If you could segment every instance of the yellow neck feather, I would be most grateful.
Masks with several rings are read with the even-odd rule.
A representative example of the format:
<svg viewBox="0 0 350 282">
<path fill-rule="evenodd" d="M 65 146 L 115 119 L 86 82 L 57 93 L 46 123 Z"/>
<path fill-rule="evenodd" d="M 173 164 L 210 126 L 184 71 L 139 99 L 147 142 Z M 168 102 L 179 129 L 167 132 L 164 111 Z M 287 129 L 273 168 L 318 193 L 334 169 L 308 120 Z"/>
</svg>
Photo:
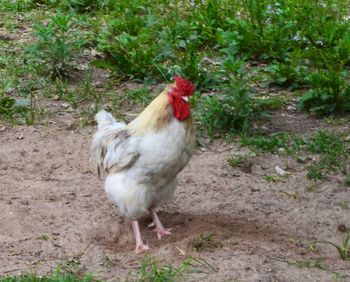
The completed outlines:
<svg viewBox="0 0 350 282">
<path fill-rule="evenodd" d="M 157 131 L 163 127 L 172 117 L 172 109 L 170 105 L 168 96 L 168 92 L 171 86 L 172 85 L 168 85 L 144 110 L 140 115 L 131 122 L 127 126 L 130 132 L 136 135 L 142 135 L 147 132 L 152 131 Z"/>
</svg>

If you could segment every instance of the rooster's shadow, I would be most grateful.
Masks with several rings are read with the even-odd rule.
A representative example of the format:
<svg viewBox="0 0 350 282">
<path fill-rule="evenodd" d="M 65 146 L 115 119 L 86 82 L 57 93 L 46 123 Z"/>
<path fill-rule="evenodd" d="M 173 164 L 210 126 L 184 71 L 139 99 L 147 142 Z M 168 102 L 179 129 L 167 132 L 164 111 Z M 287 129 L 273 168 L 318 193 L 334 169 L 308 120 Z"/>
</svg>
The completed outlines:
<svg viewBox="0 0 350 282">
<path fill-rule="evenodd" d="M 165 237 L 165 241 L 175 243 L 180 242 L 184 240 L 184 238 L 197 238 L 202 235 L 204 236 L 213 235 L 222 240 L 232 239 L 236 241 L 248 240 L 262 241 L 285 244 L 288 239 L 288 231 L 284 227 L 282 228 L 271 219 L 261 217 L 260 221 L 256 219 L 254 221 L 250 218 L 239 215 L 232 215 L 217 213 L 217 212 L 202 214 L 196 214 L 173 212 L 160 212 L 159 215 L 163 224 L 167 227 L 172 228 L 172 235 Z M 156 242 L 156 239 L 152 240 L 152 234 L 147 226 L 151 222 L 151 218 L 146 218 L 141 221 L 142 226 L 147 230 L 145 235 L 151 240 Z"/>
</svg>

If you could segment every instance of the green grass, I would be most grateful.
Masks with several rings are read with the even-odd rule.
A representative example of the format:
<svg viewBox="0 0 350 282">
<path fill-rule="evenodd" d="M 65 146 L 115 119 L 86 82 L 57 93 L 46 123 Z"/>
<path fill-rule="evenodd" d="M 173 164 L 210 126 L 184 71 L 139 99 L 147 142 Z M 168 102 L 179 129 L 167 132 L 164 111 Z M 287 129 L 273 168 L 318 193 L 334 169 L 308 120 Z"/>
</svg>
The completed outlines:
<svg viewBox="0 0 350 282">
<path fill-rule="evenodd" d="M 94 65 L 106 68 L 122 79 L 137 79 L 148 82 L 159 81 L 170 81 L 173 74 L 181 74 L 194 81 L 199 90 L 215 90 L 216 95 L 200 97 L 197 111 L 201 126 L 212 136 L 221 131 L 248 131 L 256 112 L 282 109 L 286 97 L 273 97 L 269 99 L 260 99 L 252 86 L 266 79 L 253 74 L 253 69 L 241 68 L 249 61 L 254 60 L 265 64 L 265 76 L 270 76 L 270 82 L 283 86 L 303 87 L 304 91 L 299 100 L 299 108 L 324 114 L 350 110 L 347 64 L 350 63 L 347 55 L 350 48 L 350 36 L 346 1 L 332 0 L 322 2 L 316 1 L 286 0 L 276 1 L 236 0 L 191 2 L 185 1 L 153 1 L 145 0 L 112 2 L 107 0 L 96 2 L 90 0 L 78 1 L 41 1 L 39 5 L 33 0 L 19 1 L 2 0 L 0 12 L 6 12 L 6 30 L 16 30 L 21 23 L 10 24 L 16 21 L 14 14 L 30 12 L 33 16 L 27 20 L 34 26 L 32 43 L 27 43 L 30 64 L 36 72 L 48 74 L 53 77 L 67 77 L 73 72 L 76 60 L 81 56 L 83 47 L 93 47 L 105 55 L 95 60 Z M 4 80 L 2 88 L 10 89 L 23 74 L 17 73 L 12 80 Z"/>
<path fill-rule="evenodd" d="M 199 123 L 199 127 L 203 129 L 211 137 L 217 137 L 224 132 L 230 131 L 233 132 L 248 132 L 250 121 L 253 116 L 253 112 L 254 108 L 252 94 L 249 90 L 246 83 L 241 75 L 231 74 L 228 79 L 228 84 L 224 86 L 221 93 L 217 93 L 201 98 L 197 106 L 197 112 L 196 117 Z"/>
<path fill-rule="evenodd" d="M 138 273 L 130 273 L 126 280 L 127 281 L 134 281 L 165 282 L 180 281 L 189 279 L 192 273 L 214 273 L 218 271 L 217 267 L 210 264 L 204 259 L 190 257 L 185 259 L 177 266 L 170 263 L 161 263 L 155 260 L 148 258 L 142 259 L 140 267 Z"/>
<path fill-rule="evenodd" d="M 288 180 L 288 176 L 271 175 L 264 175 L 266 176 L 262 176 L 262 180 L 263 179 L 268 182 L 274 183 L 281 182 L 286 182 Z"/>
<path fill-rule="evenodd" d="M 323 179 L 329 172 L 340 171 L 346 173 L 345 165 L 347 156 L 349 149 L 348 143 L 342 135 L 320 131 L 319 130 L 309 141 L 307 147 L 308 151 L 314 154 L 320 154 L 320 161 L 308 167 L 307 177 L 310 179 Z"/>
<path fill-rule="evenodd" d="M 81 276 L 77 274 L 70 270 L 68 271 L 63 267 L 57 267 L 53 273 L 49 275 L 44 276 L 40 276 L 36 274 L 25 274 L 18 276 L 6 276 L 0 277 L 0 282 L 94 282 L 92 281 L 96 282 L 99 280 L 94 279 L 92 275 Z"/>
<path fill-rule="evenodd" d="M 227 161 L 230 166 L 235 167 L 241 167 L 247 159 L 247 156 L 233 156 L 229 158 L 228 159 Z"/>
<path fill-rule="evenodd" d="M 302 85 L 313 88 L 299 99 L 299 107 L 324 114 L 338 110 L 348 110 L 349 101 L 347 93 L 348 88 L 344 80 L 349 75 L 343 68 L 348 62 L 346 55 L 349 49 L 349 37 L 346 5 L 341 1 L 336 0 L 326 1 L 321 4 L 315 1 L 307 2 L 299 0 L 269 1 L 248 0 L 244 1 L 221 1 L 211 0 L 200 3 L 195 2 L 194 7 L 186 2 L 179 5 L 170 5 L 163 1 L 144 1 L 131 2 L 120 1 L 103 20 L 107 27 L 97 35 L 98 49 L 107 54 L 109 66 L 114 66 L 121 75 L 131 75 L 144 79 L 168 78 L 176 72 L 183 74 L 193 80 L 199 87 L 210 87 L 210 81 L 215 83 L 216 73 L 226 69 L 214 65 L 204 66 L 203 57 L 215 58 L 224 67 L 224 62 L 233 57 L 243 57 L 247 59 L 256 59 L 277 66 L 275 75 L 279 76 L 279 81 Z M 169 13 L 163 13 L 164 9 Z"/>
<path fill-rule="evenodd" d="M 266 95 L 272 87 L 299 91 L 298 108 L 323 115 L 350 111 L 349 73 L 347 67 L 350 63 L 348 55 L 350 48 L 350 24 L 347 18 L 347 1 L 333 0 L 321 1 L 284 0 L 278 1 L 236 0 L 178 1 L 123 0 L 116 3 L 109 0 L 95 2 L 90 0 L 76 1 L 40 1 L 40 5 L 33 0 L 19 1 L 1 0 L 0 14 L 4 16 L 1 22 L 7 32 L 21 35 L 21 26 L 31 26 L 33 30 L 20 47 L 21 53 L 13 52 L 12 43 L 0 39 L 0 51 L 5 53 L 0 62 L 7 74 L 1 74 L 0 85 L 1 97 L 22 85 L 22 79 L 38 82 L 38 75 L 64 79 L 69 78 L 77 71 L 76 67 L 83 55 L 84 49 L 97 50 L 103 54 L 91 60 L 91 64 L 108 70 L 119 81 L 134 79 L 146 83 L 169 82 L 175 74 L 180 74 L 194 81 L 198 90 L 193 105 L 200 129 L 211 137 L 218 137 L 235 132 L 250 132 L 252 122 L 265 116 L 265 112 L 281 110 L 290 98 L 286 95 Z M 79 94 L 60 89 L 59 97 L 75 106 L 83 101 Z M 125 94 L 125 99 L 144 105 L 150 100 L 143 91 Z M 97 108 L 104 98 L 92 91 L 86 100 L 92 99 Z M 310 173 L 310 177 L 320 177 L 316 167 Z M 83 93 L 88 93 L 93 84 L 87 83 Z M 258 67 L 246 67 L 253 61 Z M 23 16 L 24 20 L 18 20 L 17 14 Z M 210 95 L 201 95 L 204 91 Z"/>
<path fill-rule="evenodd" d="M 284 132 L 272 134 L 270 136 L 260 135 L 255 135 L 251 136 L 247 135 L 242 136 L 240 141 L 241 145 L 250 147 L 254 151 L 258 153 L 278 153 L 293 156 L 296 160 L 300 160 L 300 157 L 306 155 L 311 155 L 316 157 L 316 160 L 310 161 L 307 167 L 307 178 L 311 180 L 322 180 L 332 173 L 340 173 L 344 174 L 344 183 L 346 184 L 348 180 L 346 165 L 348 158 L 348 153 L 350 149 L 350 145 L 344 134 L 335 133 L 324 131 L 319 131 L 309 138 L 304 138 L 300 136 L 288 134 L 289 133 Z M 270 182 L 275 182 L 280 181 L 280 178 L 276 176 L 265 176 L 264 179 Z M 309 191 L 307 187 L 308 192 L 312 190 L 312 186 Z"/>
<path fill-rule="evenodd" d="M 191 265 L 189 261 L 186 261 L 177 267 L 176 267 L 171 264 L 161 265 L 154 261 L 143 260 L 138 274 L 136 280 L 139 281 L 152 281 L 156 282 L 165 281 L 174 281 L 175 278 L 183 275 L 188 269 Z"/>
<path fill-rule="evenodd" d="M 347 175 L 345 179 L 344 183 L 346 187 L 350 187 L 350 175 Z"/>
<path fill-rule="evenodd" d="M 151 84 L 170 82 L 175 74 L 181 74 L 195 83 L 197 90 L 191 102 L 199 131 L 212 139 L 241 134 L 240 143 L 258 154 L 264 153 L 288 155 L 300 160 L 300 156 L 312 156 L 304 162 L 307 178 L 314 181 L 304 189 L 311 192 L 316 190 L 318 181 L 327 179 L 331 174 L 340 173 L 344 175 L 344 186 L 350 186 L 350 178 L 348 168 L 349 142 L 343 134 L 321 131 L 307 138 L 279 131 L 268 135 L 252 134 L 252 123 L 268 117 L 270 111 L 281 111 L 296 95 L 298 109 L 324 116 L 327 123 L 338 125 L 349 121 L 339 114 L 350 112 L 350 56 L 350 23 L 348 17 L 349 0 L 306 1 L 302 0 L 238 0 L 172 1 L 156 0 L 114 1 L 68 0 L 62 1 L 0 0 L 0 25 L 5 36 L 0 36 L 0 122 L 31 125 L 39 122 L 45 111 L 39 104 L 43 97 L 68 103 L 82 117 L 81 124 L 93 125 L 93 116 L 102 104 L 116 111 L 127 106 L 145 107 L 152 99 Z M 177 266 L 152 260 L 142 260 L 139 272 L 130 277 L 140 281 L 171 281 L 185 277 L 192 271 L 208 269 L 217 270 L 205 261 L 191 258 L 185 260 Z M 21 277 L 2 277 L 0 281 L 94 281 L 91 276 L 81 277 L 70 272 L 56 272 L 48 276 L 25 275 Z M 116 98 L 111 98 L 107 84 L 112 86 L 130 80 L 144 83 L 142 87 L 128 91 Z M 198 251 L 222 246 L 211 234 L 200 236 L 194 243 L 194 249 Z M 101 90 L 94 85 L 93 67 L 108 70 L 109 81 Z M 349 260 L 349 233 L 342 243 L 322 242 L 336 248 L 341 259 Z M 297 261 L 296 266 L 325 268 L 323 261 Z M 229 165 L 236 167 L 244 166 L 247 157 L 233 157 L 228 160 Z M 273 175 L 264 175 L 263 180 L 270 182 L 287 181 L 285 177 Z M 88 63 L 89 69 L 83 74 L 76 68 L 81 62 Z M 281 191 L 287 198 L 296 199 L 300 197 L 299 193 Z M 87 56 L 85 51 L 98 52 L 98 56 Z M 350 208 L 347 200 L 340 204 L 342 208 Z"/>
<path fill-rule="evenodd" d="M 123 281 L 130 281 L 167 282 L 178 281 L 182 279 L 190 278 L 192 273 L 202 273 L 206 274 L 218 272 L 218 267 L 201 258 L 189 257 L 185 259 L 177 265 L 170 263 L 166 263 L 146 257 L 144 257 L 140 262 L 140 266 L 137 272 L 131 272 L 125 277 Z M 34 274 L 25 274 L 17 276 L 6 276 L 0 277 L 0 282 L 96 282 L 103 281 L 94 278 L 93 274 L 85 275 L 80 275 L 78 269 L 79 271 L 80 260 L 63 261 L 50 275 L 41 276 Z M 106 256 L 104 263 L 106 267 L 111 263 Z M 215 242 L 213 237 L 208 236 L 210 242 Z M 118 279 L 122 279 L 122 277 L 115 277 Z"/>
<path fill-rule="evenodd" d="M 345 200 L 343 201 L 338 205 L 343 209 L 350 209 L 350 201 L 346 200 Z"/>
<path fill-rule="evenodd" d="M 294 265 L 301 268 L 317 268 L 321 269 L 326 270 L 327 268 L 322 260 L 298 260 L 294 262 L 290 262 L 291 265 Z"/>
<path fill-rule="evenodd" d="M 344 136 L 320 131 L 312 137 L 306 138 L 282 132 L 276 132 L 269 135 L 252 134 L 252 123 L 269 118 L 269 112 L 282 110 L 297 95 L 299 109 L 312 111 L 327 116 L 325 121 L 329 123 L 343 119 L 332 114 L 349 111 L 349 74 L 347 68 L 350 62 L 347 55 L 350 50 L 350 23 L 346 20 L 347 10 L 343 0 L 326 0 L 322 5 L 317 1 L 286 0 L 278 1 L 235 0 L 194 2 L 137 0 L 132 2 L 124 0 L 114 4 L 110 1 L 42 1 L 40 6 L 34 1 L 29 0 L 16 2 L 3 0 L 0 10 L 2 17 L 0 21 L 6 33 L 16 35 L 18 39 L 0 39 L 0 115 L 3 120 L 15 124 L 36 124 L 46 110 L 40 107 L 40 101 L 43 96 L 63 101 L 82 116 L 82 125 L 92 124 L 94 114 L 103 104 L 123 118 L 122 110 L 145 107 L 153 98 L 150 83 L 169 82 L 175 74 L 181 74 L 194 81 L 197 91 L 190 101 L 200 134 L 216 139 L 241 133 L 240 143 L 258 153 L 266 152 L 284 154 L 298 157 L 304 154 L 315 156 L 317 161 L 307 161 L 307 178 L 311 180 L 324 180 L 331 174 L 340 172 L 347 176 L 346 165 L 349 145 Z M 145 85 L 116 96 L 109 95 L 108 87 L 129 80 L 135 80 Z M 111 78 L 102 89 L 95 88 L 93 70 L 99 67 L 107 69 Z M 79 72 L 77 68 L 87 52 L 100 54 L 89 59 L 88 69 L 74 81 L 70 80 Z M 230 159 L 229 164 L 238 167 L 243 160 Z M 21 38 L 22 28 L 27 26 L 33 28 Z M 23 106 L 18 106 L 18 101 L 30 101 Z M 345 186 L 349 182 L 345 176 L 344 180 Z M 288 92 L 298 90 L 297 94 Z"/>
<path fill-rule="evenodd" d="M 269 135 L 270 136 L 265 135 L 243 136 L 240 141 L 241 145 L 250 147 L 253 150 L 258 153 L 261 152 L 265 152 L 274 153 L 278 152 L 288 154 L 292 154 L 300 150 L 305 146 L 306 142 L 302 137 L 296 135 L 292 135 L 285 132 L 278 133 L 274 133 Z"/>
<path fill-rule="evenodd" d="M 113 101 L 114 104 L 119 105 L 123 105 L 127 103 L 136 104 L 140 105 L 144 107 L 150 103 L 154 97 L 151 95 L 150 90 L 146 87 L 142 87 L 127 91 L 120 95 L 116 97 L 115 101 Z"/>
<path fill-rule="evenodd" d="M 289 261 L 288 263 L 291 265 L 301 268 L 317 268 L 322 270 L 331 272 L 333 275 L 333 281 L 337 281 L 338 278 L 343 279 L 348 278 L 346 277 L 348 276 L 341 272 L 331 270 L 322 259 L 316 259 L 312 260 L 303 260 Z"/>
<path fill-rule="evenodd" d="M 46 276 L 42 277 L 34 275 L 24 275 L 26 276 L 14 277 L 10 277 L 0 278 L 0 282 L 85 282 L 96 281 L 89 277 L 80 278 L 70 275 L 60 275 Z"/>
<path fill-rule="evenodd" d="M 78 56 L 81 51 L 81 48 L 85 43 L 82 36 L 77 31 L 74 24 L 73 14 L 58 11 L 55 15 L 50 16 L 48 24 L 37 23 L 34 25 L 35 33 L 34 33 L 37 38 L 37 42 L 29 46 L 27 50 L 32 57 L 32 64 L 34 64 L 39 73 L 46 73 L 48 72 L 51 77 L 55 78 L 59 77 L 60 78 L 68 77 L 73 67 L 73 60 Z"/>
<path fill-rule="evenodd" d="M 348 229 L 346 234 L 341 244 L 342 245 L 339 245 L 336 243 L 329 241 L 325 240 L 317 241 L 316 243 L 329 245 L 334 247 L 337 251 L 341 260 L 348 261 L 350 260 L 350 229 Z"/>
</svg>

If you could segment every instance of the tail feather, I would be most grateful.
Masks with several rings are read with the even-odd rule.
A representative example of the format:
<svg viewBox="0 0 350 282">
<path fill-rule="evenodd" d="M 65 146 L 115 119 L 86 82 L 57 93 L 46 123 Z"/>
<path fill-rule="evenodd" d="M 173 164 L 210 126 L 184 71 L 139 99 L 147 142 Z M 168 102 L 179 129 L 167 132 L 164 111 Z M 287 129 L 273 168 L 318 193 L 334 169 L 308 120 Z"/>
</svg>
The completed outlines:
<svg viewBox="0 0 350 282">
<path fill-rule="evenodd" d="M 120 128 L 125 127 L 125 123 L 121 122 L 117 122 L 115 118 L 109 113 L 104 110 L 100 110 L 95 116 L 95 120 L 97 121 L 98 126 L 98 130 L 99 130 L 107 126 L 112 126 L 116 128 Z"/>
<path fill-rule="evenodd" d="M 138 156 L 134 142 L 129 140 L 128 132 L 125 129 L 127 125 L 123 122 L 117 122 L 111 114 L 103 110 L 102 110 L 96 114 L 95 119 L 98 125 L 98 129 L 93 138 L 91 146 L 91 160 L 97 167 L 99 175 L 101 168 L 108 172 L 114 166 L 116 170 L 121 169 L 127 166 L 135 160 Z"/>
</svg>

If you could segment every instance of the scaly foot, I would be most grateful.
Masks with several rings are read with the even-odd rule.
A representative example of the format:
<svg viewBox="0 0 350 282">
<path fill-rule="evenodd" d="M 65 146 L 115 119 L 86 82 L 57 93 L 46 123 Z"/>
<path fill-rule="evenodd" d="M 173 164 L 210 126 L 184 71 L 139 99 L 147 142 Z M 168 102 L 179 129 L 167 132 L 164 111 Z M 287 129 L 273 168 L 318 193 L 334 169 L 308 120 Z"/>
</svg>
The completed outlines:
<svg viewBox="0 0 350 282">
<path fill-rule="evenodd" d="M 135 253 L 137 254 L 141 253 L 150 249 L 148 245 L 142 244 L 141 245 L 137 245 L 135 249 Z"/>
<path fill-rule="evenodd" d="M 135 250 L 136 254 L 142 253 L 143 252 L 149 249 L 148 245 L 145 245 L 143 242 L 142 237 L 140 231 L 139 224 L 137 220 L 133 220 L 135 221 L 132 221 L 132 225 L 134 232 L 134 234 L 136 242 L 136 246 Z"/>
<path fill-rule="evenodd" d="M 155 210 L 156 209 L 152 209 L 150 210 L 153 218 L 153 223 L 155 226 L 156 227 L 154 231 L 156 232 L 158 240 L 159 239 L 163 238 L 161 237 L 167 235 L 171 235 L 170 229 L 168 229 L 164 228 L 164 227 L 160 221 L 160 220 Z"/>
</svg>

